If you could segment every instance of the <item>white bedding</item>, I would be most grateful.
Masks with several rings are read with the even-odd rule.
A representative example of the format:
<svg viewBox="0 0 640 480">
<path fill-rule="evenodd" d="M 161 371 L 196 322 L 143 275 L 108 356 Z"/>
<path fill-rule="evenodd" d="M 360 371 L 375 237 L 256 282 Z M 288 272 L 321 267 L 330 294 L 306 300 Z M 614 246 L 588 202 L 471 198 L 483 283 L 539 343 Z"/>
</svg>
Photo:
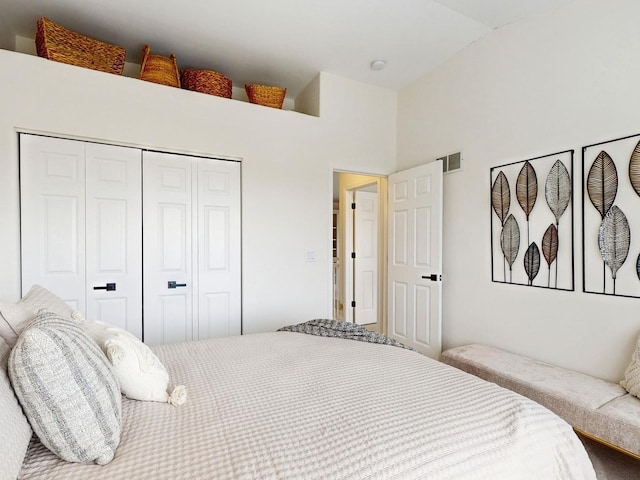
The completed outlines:
<svg viewBox="0 0 640 480">
<path fill-rule="evenodd" d="M 277 332 L 153 347 L 169 371 L 173 383 L 187 385 L 190 397 L 182 407 L 123 399 L 124 427 L 114 461 L 105 466 L 67 463 L 54 456 L 38 442 L 33 440 L 19 478 L 28 479 L 331 479 L 536 479 L 583 480 L 596 479 L 591 463 L 570 426 L 543 407 L 519 395 L 408 350 L 390 346 L 285 332 Z"/>
</svg>

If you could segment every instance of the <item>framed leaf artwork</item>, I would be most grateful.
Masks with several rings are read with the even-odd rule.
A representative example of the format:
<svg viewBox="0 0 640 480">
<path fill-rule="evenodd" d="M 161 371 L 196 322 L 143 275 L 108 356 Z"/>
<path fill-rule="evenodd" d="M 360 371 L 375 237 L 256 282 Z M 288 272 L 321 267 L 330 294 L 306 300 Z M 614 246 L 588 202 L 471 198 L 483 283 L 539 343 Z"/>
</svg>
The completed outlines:
<svg viewBox="0 0 640 480">
<path fill-rule="evenodd" d="M 583 292 L 630 297 L 640 297 L 640 217 L 636 214 L 640 209 L 640 134 L 586 146 L 582 148 L 583 222 Z"/>
<path fill-rule="evenodd" d="M 491 250 L 492 278 L 494 282 L 563 290 L 574 290 L 574 246 L 573 213 L 573 149 L 561 152 L 498 166 L 491 169 Z"/>
</svg>

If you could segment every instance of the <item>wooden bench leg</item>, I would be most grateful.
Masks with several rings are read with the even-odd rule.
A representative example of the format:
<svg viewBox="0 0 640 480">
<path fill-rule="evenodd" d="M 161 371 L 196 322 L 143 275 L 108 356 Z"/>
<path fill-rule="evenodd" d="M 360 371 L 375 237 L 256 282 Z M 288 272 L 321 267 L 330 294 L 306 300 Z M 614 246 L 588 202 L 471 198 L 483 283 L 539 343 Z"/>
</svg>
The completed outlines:
<svg viewBox="0 0 640 480">
<path fill-rule="evenodd" d="M 636 454 L 625 449 L 593 435 L 574 427 L 574 431 L 582 436 L 606 446 L 610 448 L 620 452 L 633 458 L 640 461 L 640 455 Z"/>
</svg>

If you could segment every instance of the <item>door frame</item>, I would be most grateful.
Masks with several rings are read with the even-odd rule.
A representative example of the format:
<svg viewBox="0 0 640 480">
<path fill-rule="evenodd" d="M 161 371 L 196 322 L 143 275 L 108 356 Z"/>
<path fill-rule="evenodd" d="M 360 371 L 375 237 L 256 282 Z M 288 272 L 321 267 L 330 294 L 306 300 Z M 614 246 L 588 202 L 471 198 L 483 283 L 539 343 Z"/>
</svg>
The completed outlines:
<svg viewBox="0 0 640 480">
<path fill-rule="evenodd" d="M 338 256 L 341 268 L 338 280 L 341 284 L 339 301 L 345 310 L 352 307 L 346 305 L 349 301 L 346 294 L 351 289 L 346 287 L 352 283 L 352 276 L 348 275 L 347 270 L 344 266 L 347 260 L 346 253 L 351 242 L 347 237 L 351 232 L 348 228 L 347 215 L 351 213 L 351 209 L 345 209 L 344 205 L 350 205 L 354 190 L 375 184 L 377 189 L 379 213 L 378 230 L 378 322 L 374 324 L 367 324 L 366 328 L 386 334 L 387 322 L 387 301 L 386 297 L 387 269 L 387 175 L 348 171 L 335 168 L 331 170 L 332 199 L 329 205 L 331 206 L 330 213 L 333 214 L 333 174 L 340 174 L 339 189 L 339 203 L 340 207 L 338 215 Z M 333 312 L 333 294 L 330 302 L 332 307 L 330 311 Z M 343 314 L 343 320 L 347 320 L 347 316 Z M 333 284 L 329 291 L 333 292 Z M 333 275 L 329 275 L 331 282 Z M 330 265 L 331 270 L 334 265 Z"/>
</svg>

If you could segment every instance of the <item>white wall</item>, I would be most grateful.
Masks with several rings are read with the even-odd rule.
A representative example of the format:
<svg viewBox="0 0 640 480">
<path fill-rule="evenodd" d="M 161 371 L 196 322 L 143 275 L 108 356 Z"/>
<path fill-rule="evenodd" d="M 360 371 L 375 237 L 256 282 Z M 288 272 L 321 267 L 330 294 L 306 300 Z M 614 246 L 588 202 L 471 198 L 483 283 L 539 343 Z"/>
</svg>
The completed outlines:
<svg viewBox="0 0 640 480">
<path fill-rule="evenodd" d="M 0 50 L 0 71 L 6 72 L 0 92 L 0 223 L 2 227 L 0 238 L 0 299 L 17 300 L 20 294 L 19 240 L 18 131 L 27 130 L 57 135 L 172 151 L 242 159 L 243 295 L 243 324 L 245 333 L 272 330 L 281 326 L 331 314 L 331 261 L 332 168 L 390 173 L 395 167 L 395 130 L 388 125 L 396 113 L 396 93 L 323 74 L 320 80 L 322 109 L 327 115 L 321 118 L 234 101 L 56 63 L 28 55 Z M 317 262 L 305 262 L 305 250 L 316 250 Z"/>
<path fill-rule="evenodd" d="M 445 348 L 472 342 L 483 342 L 615 381 L 622 377 L 640 328 L 640 299 L 606 297 L 582 292 L 581 211 L 581 146 L 640 132 L 640 60 L 640 31 L 637 27 L 640 5 L 636 0 L 577 0 L 558 11 L 496 30 L 458 54 L 454 59 L 399 93 L 398 150 L 398 169 L 407 168 L 449 152 L 463 150 L 463 171 L 445 176 L 443 344 Z M 576 292 L 563 292 L 491 283 L 490 266 L 490 167 L 574 148 L 574 193 Z"/>
</svg>

